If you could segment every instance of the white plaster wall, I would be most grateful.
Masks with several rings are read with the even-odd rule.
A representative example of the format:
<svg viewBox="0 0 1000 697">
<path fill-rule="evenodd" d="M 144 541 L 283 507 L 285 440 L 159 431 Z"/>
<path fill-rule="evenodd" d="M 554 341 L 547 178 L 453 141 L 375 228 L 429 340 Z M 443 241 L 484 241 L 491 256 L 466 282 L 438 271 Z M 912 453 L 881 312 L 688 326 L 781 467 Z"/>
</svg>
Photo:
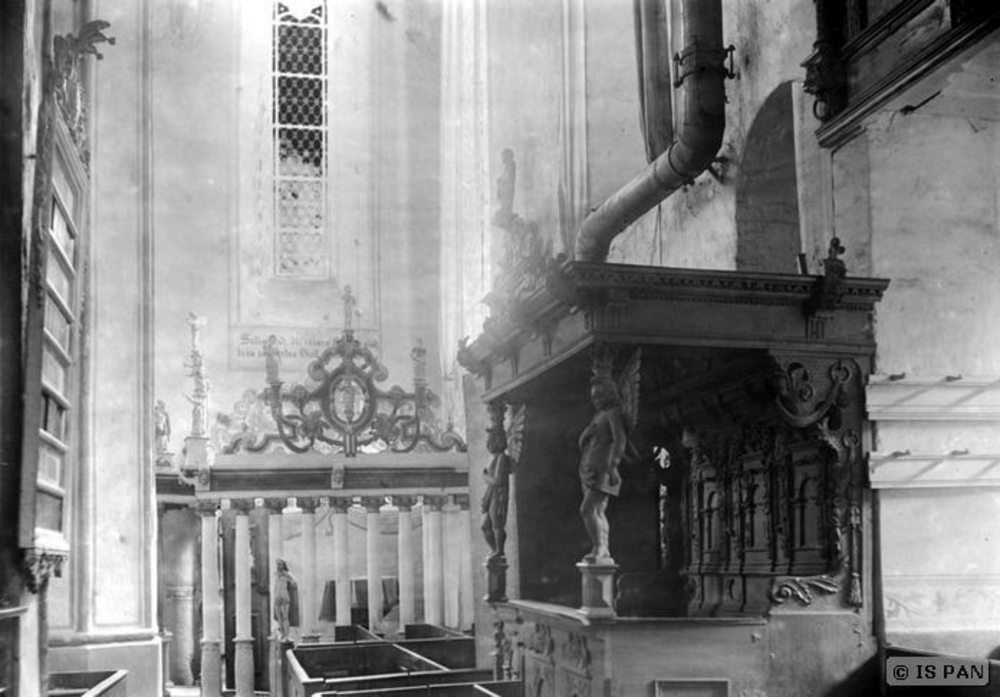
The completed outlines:
<svg viewBox="0 0 1000 697">
<path fill-rule="evenodd" d="M 996 376 L 1000 371 L 1000 327 L 994 320 L 1000 310 L 1000 277 L 995 271 L 1000 255 L 1000 234 L 997 193 L 1000 182 L 1000 123 L 963 117 L 891 113 L 885 113 L 868 128 L 873 239 L 872 263 L 874 275 L 893 279 L 877 313 L 878 371 L 889 374 L 906 373 L 909 377 L 956 375 Z"/>
<path fill-rule="evenodd" d="M 412 387 L 411 348 L 419 337 L 428 351 L 428 374 L 433 391 L 441 393 L 438 363 L 437 209 L 439 2 L 385 2 L 386 17 L 368 2 L 338 3 L 331 57 L 331 174 L 337 194 L 332 223 L 351 250 L 356 240 L 375 247 L 375 283 L 382 284 L 378 294 L 344 276 L 328 281 L 272 281 L 250 284 L 241 276 L 252 252 L 245 239 L 258 233 L 253 212 L 246 209 L 256 182 L 252 158 L 237 154 L 252 145 L 240 134 L 256 127 L 261 104 L 241 98 L 253 85 L 245 74 L 248 64 L 270 67 L 270 57 L 244 55 L 248 50 L 270 50 L 246 41 L 236 30 L 250 10 L 235 0 L 202 3 L 202 14 L 186 16 L 184 33 L 172 32 L 169 13 L 157 3 L 153 18 L 152 167 L 155 180 L 154 227 L 156 246 L 156 398 L 165 400 L 172 424 L 171 450 L 179 454 L 190 428 L 191 406 L 183 396 L 193 389 L 183 365 L 190 355 L 189 311 L 208 319 L 200 336 L 211 389 L 209 423 L 220 413 L 230 414 L 245 390 L 264 388 L 264 361 L 234 362 L 230 331 L 254 322 L 255 306 L 263 313 L 260 325 L 310 326 L 332 342 L 343 326 L 341 284 L 351 282 L 362 314 L 354 323 L 381 340 L 381 356 L 391 372 L 385 390 L 393 384 Z M 307 360 L 285 360 L 281 375 L 287 383 L 304 382 Z M 361 260 L 348 262 L 346 270 L 364 277 Z"/>
<path fill-rule="evenodd" d="M 726 81 L 726 128 L 720 153 L 730 161 L 722 167 L 725 179 L 721 184 L 707 174 L 701 175 L 694 183 L 676 192 L 634 224 L 613 242 L 609 261 L 690 268 L 734 269 L 736 255 L 735 180 L 749 130 L 760 107 L 769 94 L 783 82 L 803 79 L 800 63 L 810 54 L 814 31 L 814 3 L 803 0 L 779 0 L 763 3 L 723 0 L 723 43 L 735 45 L 735 79 Z M 682 50 L 685 44 L 681 36 L 678 3 L 672 2 L 673 52 Z M 643 157 L 627 171 L 619 173 L 621 186 L 645 166 Z M 621 78 L 634 92 L 634 70 Z M 679 90 L 674 91 L 675 110 L 680 109 Z M 622 48 L 632 58 L 632 41 Z M 680 124 L 680 115 L 675 115 L 675 124 Z M 603 202 L 595 197 L 594 206 Z"/>
</svg>

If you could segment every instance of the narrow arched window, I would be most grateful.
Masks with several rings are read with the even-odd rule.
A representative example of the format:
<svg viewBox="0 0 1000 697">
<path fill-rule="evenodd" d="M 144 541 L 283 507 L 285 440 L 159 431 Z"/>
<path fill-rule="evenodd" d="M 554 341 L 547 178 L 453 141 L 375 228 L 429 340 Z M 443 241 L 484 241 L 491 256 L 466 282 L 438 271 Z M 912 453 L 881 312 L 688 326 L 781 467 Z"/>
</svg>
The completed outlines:
<svg viewBox="0 0 1000 697">
<path fill-rule="evenodd" d="M 274 275 L 280 277 L 326 278 L 328 274 L 330 246 L 327 239 L 328 121 L 328 90 L 327 13 L 325 0 L 285 0 L 274 3 L 272 75 L 272 130 L 274 146 L 273 183 Z"/>
</svg>

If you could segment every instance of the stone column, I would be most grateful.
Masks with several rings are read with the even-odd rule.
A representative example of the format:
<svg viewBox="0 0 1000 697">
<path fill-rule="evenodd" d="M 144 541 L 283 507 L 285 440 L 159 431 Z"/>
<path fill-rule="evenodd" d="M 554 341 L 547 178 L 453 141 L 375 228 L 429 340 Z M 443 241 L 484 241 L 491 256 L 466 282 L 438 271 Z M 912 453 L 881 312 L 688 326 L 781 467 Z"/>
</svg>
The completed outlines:
<svg viewBox="0 0 1000 697">
<path fill-rule="evenodd" d="M 464 630 L 470 628 L 474 624 L 475 603 L 473 592 L 473 581 L 471 539 L 472 532 L 469 494 L 455 495 L 455 501 L 459 509 L 459 536 L 460 586 L 459 590 L 460 616 L 459 628 Z"/>
<path fill-rule="evenodd" d="M 265 506 L 268 510 L 268 572 L 270 596 L 268 620 L 272 629 L 270 633 L 269 670 L 269 680 L 272 697 L 283 697 L 283 689 L 281 667 L 282 648 L 274 610 L 276 569 L 277 561 L 284 558 L 284 529 L 283 522 L 284 510 L 287 504 L 287 498 L 270 498 L 265 500 Z"/>
<path fill-rule="evenodd" d="M 459 508 L 454 502 L 453 496 L 443 509 L 443 555 L 444 623 L 448 628 L 457 628 L 460 623 L 460 603 L 459 599 L 460 585 L 460 569 Z"/>
<path fill-rule="evenodd" d="M 412 522 L 411 513 L 414 500 L 412 496 L 393 496 L 393 502 L 398 510 L 398 568 L 399 590 L 399 611 L 400 633 L 404 632 L 406 625 L 415 623 L 415 594 Z"/>
<path fill-rule="evenodd" d="M 217 501 L 199 501 L 195 508 L 201 516 L 202 616 L 201 667 L 201 697 L 221 697 L 222 691 L 221 634 L 222 602 L 220 591 L 219 575 Z"/>
<path fill-rule="evenodd" d="M 382 628 L 382 608 L 383 594 L 381 582 L 381 562 L 379 550 L 380 532 L 380 509 L 384 501 L 383 497 L 363 497 L 362 504 L 367 511 L 366 520 L 366 563 L 368 598 L 368 628 L 373 632 L 379 632 Z"/>
<path fill-rule="evenodd" d="M 445 502 L 445 497 L 424 495 L 423 499 L 424 531 L 426 538 L 426 556 L 424 560 L 424 585 L 425 619 L 426 623 L 441 625 L 444 619 L 443 612 L 443 562 L 441 510 Z"/>
<path fill-rule="evenodd" d="M 316 621 L 318 613 L 319 601 L 316 585 L 316 574 L 315 511 L 319 503 L 318 499 L 309 497 L 301 497 L 296 500 L 301 511 L 301 538 L 302 578 L 299 583 L 300 591 L 300 620 L 302 641 L 308 643 L 318 641 L 319 635 L 316 628 Z"/>
<path fill-rule="evenodd" d="M 348 511 L 352 501 L 348 498 L 332 497 L 329 502 L 332 512 L 334 547 L 334 573 L 336 604 L 336 625 L 341 626 L 352 626 L 351 609 L 351 592 L 349 570 Z"/>
<path fill-rule="evenodd" d="M 251 553 L 250 544 L 249 513 L 253 506 L 253 501 L 233 501 L 232 507 L 236 510 L 234 552 L 235 613 L 235 633 L 234 640 L 236 697 L 254 697 L 254 673 L 253 640 L 251 625 Z"/>
</svg>

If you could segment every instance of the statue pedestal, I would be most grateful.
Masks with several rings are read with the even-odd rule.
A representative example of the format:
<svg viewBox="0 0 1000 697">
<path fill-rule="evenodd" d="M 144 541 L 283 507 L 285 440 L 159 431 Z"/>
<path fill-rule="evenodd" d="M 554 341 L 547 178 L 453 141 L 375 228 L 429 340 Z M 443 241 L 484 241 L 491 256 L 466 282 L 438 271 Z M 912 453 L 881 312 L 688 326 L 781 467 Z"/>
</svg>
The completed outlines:
<svg viewBox="0 0 1000 697">
<path fill-rule="evenodd" d="M 272 635 L 270 640 L 271 646 L 270 681 L 270 693 L 272 697 L 285 697 L 285 687 L 287 679 L 286 658 L 286 652 L 294 647 L 293 642 L 281 639 L 276 635 Z"/>
<path fill-rule="evenodd" d="M 606 618 L 615 616 L 613 605 L 614 590 L 613 585 L 615 573 L 619 567 L 613 563 L 599 563 L 584 561 L 576 565 L 581 574 L 582 588 L 582 605 L 578 612 L 588 618 Z"/>
<path fill-rule="evenodd" d="M 506 595 L 506 573 L 508 566 L 505 556 L 500 556 L 490 557 L 484 565 L 487 570 L 488 580 L 488 591 L 485 602 L 506 602 L 508 599 Z"/>
<path fill-rule="evenodd" d="M 208 450 L 209 438 L 201 436 L 190 436 L 185 438 L 185 448 L 184 467 L 191 469 L 197 469 L 208 465 Z"/>
</svg>

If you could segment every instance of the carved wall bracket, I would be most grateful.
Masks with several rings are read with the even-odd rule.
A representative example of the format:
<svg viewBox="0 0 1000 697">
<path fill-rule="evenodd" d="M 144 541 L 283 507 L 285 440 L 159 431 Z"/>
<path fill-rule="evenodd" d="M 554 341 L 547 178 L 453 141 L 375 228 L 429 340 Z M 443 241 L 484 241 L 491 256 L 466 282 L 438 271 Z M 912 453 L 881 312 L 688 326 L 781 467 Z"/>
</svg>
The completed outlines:
<svg viewBox="0 0 1000 697">
<path fill-rule="evenodd" d="M 25 584 L 31 593 L 36 594 L 44 591 L 47 587 L 49 580 L 53 575 L 57 577 L 61 576 L 62 565 L 67 556 L 50 553 L 46 551 L 33 549 L 24 549 L 21 568 Z"/>
</svg>

